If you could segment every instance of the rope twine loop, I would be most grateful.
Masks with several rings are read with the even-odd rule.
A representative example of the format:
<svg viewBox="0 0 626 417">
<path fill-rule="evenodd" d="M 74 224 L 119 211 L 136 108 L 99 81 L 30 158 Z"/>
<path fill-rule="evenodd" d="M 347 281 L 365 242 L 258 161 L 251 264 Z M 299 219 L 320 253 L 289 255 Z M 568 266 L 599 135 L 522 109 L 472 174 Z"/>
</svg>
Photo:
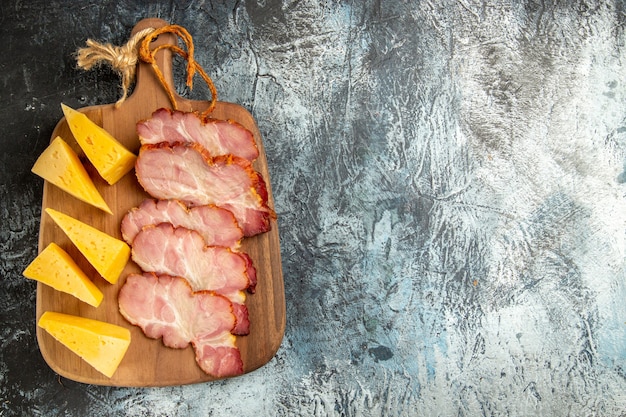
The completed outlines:
<svg viewBox="0 0 626 417">
<path fill-rule="evenodd" d="M 175 92 L 167 82 L 156 61 L 156 54 L 163 49 L 168 49 L 177 54 L 187 61 L 187 69 L 186 85 L 193 90 L 193 78 L 196 72 L 201 76 L 209 88 L 211 95 L 210 105 L 200 116 L 204 121 L 215 108 L 217 101 L 217 93 L 214 83 L 194 58 L 194 46 L 192 37 L 186 29 L 177 25 L 168 25 L 156 29 L 150 27 L 134 34 L 125 45 L 115 46 L 109 43 L 100 43 L 88 38 L 86 42 L 86 47 L 80 48 L 77 52 L 77 64 L 81 69 L 88 70 L 103 63 L 108 63 L 121 77 L 122 96 L 115 104 L 116 109 L 124 102 L 128 95 L 128 90 L 135 79 L 137 64 L 140 58 L 143 62 L 151 65 L 154 73 L 166 92 L 174 110 L 178 109 Z M 185 46 L 186 50 L 174 44 L 163 44 L 151 49 L 151 43 L 162 33 L 172 33 L 182 40 Z"/>
<path fill-rule="evenodd" d="M 205 120 L 214 109 L 217 102 L 217 92 L 214 83 L 201 66 L 195 60 L 193 39 L 186 29 L 177 25 L 169 25 L 156 29 L 150 33 L 142 40 L 139 52 L 141 60 L 151 65 L 155 74 L 166 91 L 174 110 L 178 110 L 174 92 L 170 86 L 166 82 L 162 72 L 157 65 L 155 57 L 158 52 L 162 49 L 169 49 L 182 57 L 187 61 L 187 75 L 186 84 L 190 90 L 193 89 L 193 77 L 197 71 L 208 86 L 211 93 L 211 100 L 209 106 L 205 111 L 201 113 L 200 117 Z M 162 33 L 172 33 L 180 37 L 186 46 L 187 51 L 174 44 L 166 44 L 160 45 L 151 50 L 150 47 L 151 42 Z"/>
</svg>

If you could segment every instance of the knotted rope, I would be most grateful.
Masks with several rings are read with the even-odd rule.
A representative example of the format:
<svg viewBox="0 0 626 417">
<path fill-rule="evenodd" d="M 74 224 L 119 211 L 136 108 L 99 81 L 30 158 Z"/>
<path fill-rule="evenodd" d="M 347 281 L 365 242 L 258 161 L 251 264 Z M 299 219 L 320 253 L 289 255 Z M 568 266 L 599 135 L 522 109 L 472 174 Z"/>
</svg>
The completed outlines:
<svg viewBox="0 0 626 417">
<path fill-rule="evenodd" d="M 154 31 L 154 28 L 147 28 L 135 34 L 125 45 L 119 46 L 115 46 L 109 43 L 100 43 L 88 38 L 86 42 L 87 47 L 81 48 L 77 51 L 77 65 L 84 70 L 89 70 L 98 65 L 104 62 L 109 64 L 121 76 L 122 97 L 116 102 L 115 106 L 118 107 L 124 102 L 127 97 L 128 91 L 135 77 L 138 58 L 138 45 L 145 36 Z"/>
<path fill-rule="evenodd" d="M 140 44 L 139 55 L 142 60 L 151 65 L 157 77 L 168 94 L 174 110 L 177 110 L 177 105 L 174 93 L 165 80 L 162 72 L 157 65 L 155 57 L 156 53 L 162 49 L 169 49 L 183 57 L 187 62 L 187 75 L 186 84 L 191 90 L 193 87 L 193 77 L 197 71 L 206 83 L 211 93 L 211 101 L 209 106 L 200 116 L 204 121 L 216 106 L 217 98 L 217 91 L 211 79 L 199 64 L 195 61 L 193 39 L 186 29 L 177 25 L 169 25 L 157 29 L 147 35 Z M 173 33 L 182 39 L 187 48 L 187 52 L 176 45 L 170 44 L 163 44 L 151 50 L 150 43 L 162 33 Z"/>
<path fill-rule="evenodd" d="M 211 79 L 199 64 L 195 61 L 193 39 L 186 29 L 177 25 L 168 25 L 157 29 L 148 28 L 134 34 L 125 45 L 115 46 L 109 43 L 100 43 L 88 38 L 86 42 L 87 46 L 77 51 L 77 65 L 84 70 L 88 70 L 102 63 L 108 63 L 121 77 L 122 96 L 114 105 L 118 107 L 127 99 L 128 91 L 135 78 L 138 59 L 150 64 L 157 78 L 165 90 L 174 110 L 178 109 L 175 93 L 165 79 L 163 74 L 157 64 L 155 56 L 162 49 L 169 49 L 182 57 L 187 61 L 187 73 L 186 84 L 191 90 L 193 86 L 193 77 L 197 71 L 208 86 L 211 93 L 211 100 L 209 106 L 201 115 L 202 120 L 206 119 L 216 106 L 217 100 L 217 91 Z M 163 33 L 172 33 L 178 36 L 186 46 L 187 51 L 174 44 L 164 44 L 151 49 L 151 42 Z"/>
</svg>

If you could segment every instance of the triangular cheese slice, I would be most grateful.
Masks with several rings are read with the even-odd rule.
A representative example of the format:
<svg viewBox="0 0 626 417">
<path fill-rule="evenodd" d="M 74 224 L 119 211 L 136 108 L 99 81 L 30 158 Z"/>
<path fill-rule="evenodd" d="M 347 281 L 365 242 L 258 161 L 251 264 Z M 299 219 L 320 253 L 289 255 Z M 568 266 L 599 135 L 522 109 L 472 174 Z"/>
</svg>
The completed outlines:
<svg viewBox="0 0 626 417">
<path fill-rule="evenodd" d="M 109 323 L 77 316 L 54 312 L 44 312 L 39 320 L 38 325 L 97 370 L 109 378 L 113 376 L 124 356 L 130 344 L 131 338 L 130 331 L 126 328 Z"/>
<path fill-rule="evenodd" d="M 51 287 L 55 290 L 70 294 L 87 303 L 95 307 L 99 306 L 103 298 L 103 294 L 98 288 L 86 275 L 68 254 L 56 244 L 52 242 L 30 263 L 23 273 L 26 278 L 33 279 Z"/>
<path fill-rule="evenodd" d="M 106 212 L 112 214 L 110 209 L 96 188 L 77 155 L 71 147 L 60 137 L 56 137 L 44 151 L 37 160 L 32 168 L 32 172 L 77 198 Z"/>
<path fill-rule="evenodd" d="M 125 242 L 107 234 L 70 216 L 50 208 L 46 208 L 45 210 L 96 270 L 105 279 L 112 284 L 115 284 L 127 263 L 130 256 L 130 248 Z"/>
<path fill-rule="evenodd" d="M 133 168 L 135 164 L 136 156 L 121 144 L 107 131 L 90 120 L 86 115 L 63 104 L 61 104 L 67 122 L 74 137 L 90 161 L 102 177 L 110 184 L 114 184 Z"/>
</svg>

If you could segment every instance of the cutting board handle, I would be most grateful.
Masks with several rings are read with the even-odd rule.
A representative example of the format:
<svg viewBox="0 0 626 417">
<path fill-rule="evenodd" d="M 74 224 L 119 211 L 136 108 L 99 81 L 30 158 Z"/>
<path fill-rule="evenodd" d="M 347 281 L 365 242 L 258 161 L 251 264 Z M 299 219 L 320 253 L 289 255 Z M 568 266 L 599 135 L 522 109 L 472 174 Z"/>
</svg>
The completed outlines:
<svg viewBox="0 0 626 417">
<path fill-rule="evenodd" d="M 139 61 L 136 76 L 135 86 L 133 92 L 124 104 L 135 105 L 134 101 L 140 100 L 142 104 L 148 107 L 154 107 L 157 103 L 170 102 L 167 93 L 156 76 L 151 66 L 145 62 Z M 172 52 L 168 48 L 164 48 L 157 52 L 155 59 L 163 75 L 166 82 L 170 87 L 175 92 L 173 73 Z M 158 18 L 147 18 L 138 22 L 134 27 L 131 33 L 131 36 L 147 28 L 160 28 L 168 25 L 168 22 Z M 175 44 L 177 40 L 175 35 L 171 33 L 162 33 L 152 42 L 155 47 L 160 45 L 169 44 Z M 177 100 L 180 98 L 176 95 Z"/>
</svg>

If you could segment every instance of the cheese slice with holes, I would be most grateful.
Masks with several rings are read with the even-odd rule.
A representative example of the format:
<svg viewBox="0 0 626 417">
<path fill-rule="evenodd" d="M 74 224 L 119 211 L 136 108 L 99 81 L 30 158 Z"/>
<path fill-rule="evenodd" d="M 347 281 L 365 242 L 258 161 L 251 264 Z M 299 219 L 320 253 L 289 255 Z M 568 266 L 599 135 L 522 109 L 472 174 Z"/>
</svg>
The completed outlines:
<svg viewBox="0 0 626 417">
<path fill-rule="evenodd" d="M 39 157 L 32 168 L 32 172 L 80 200 L 85 202 L 106 212 L 112 214 L 110 209 L 96 188 L 77 155 L 71 147 L 61 137 L 56 137 Z"/>
<path fill-rule="evenodd" d="M 67 122 L 74 137 L 81 148 L 87 157 L 102 177 L 110 184 L 114 184 L 133 168 L 135 164 L 136 156 L 121 144 L 107 131 L 90 120 L 86 115 L 63 104 L 61 104 Z"/>
<path fill-rule="evenodd" d="M 52 242 L 28 265 L 23 274 L 26 278 L 33 279 L 51 287 L 56 290 L 72 295 L 92 306 L 98 307 L 103 299 L 103 294 L 99 289 L 86 275 L 74 261 L 69 254 L 56 244 Z"/>
<path fill-rule="evenodd" d="M 70 216 L 50 208 L 46 208 L 45 210 L 79 250 L 104 279 L 113 284 L 115 284 L 127 263 L 129 259 L 131 250 L 129 246 L 125 242 L 97 229 Z"/>
<path fill-rule="evenodd" d="M 61 313 L 47 311 L 43 313 L 38 322 L 39 326 L 105 376 L 111 378 L 119 366 L 130 344 L 131 338 L 130 331 L 126 328 L 102 321 Z"/>
</svg>

